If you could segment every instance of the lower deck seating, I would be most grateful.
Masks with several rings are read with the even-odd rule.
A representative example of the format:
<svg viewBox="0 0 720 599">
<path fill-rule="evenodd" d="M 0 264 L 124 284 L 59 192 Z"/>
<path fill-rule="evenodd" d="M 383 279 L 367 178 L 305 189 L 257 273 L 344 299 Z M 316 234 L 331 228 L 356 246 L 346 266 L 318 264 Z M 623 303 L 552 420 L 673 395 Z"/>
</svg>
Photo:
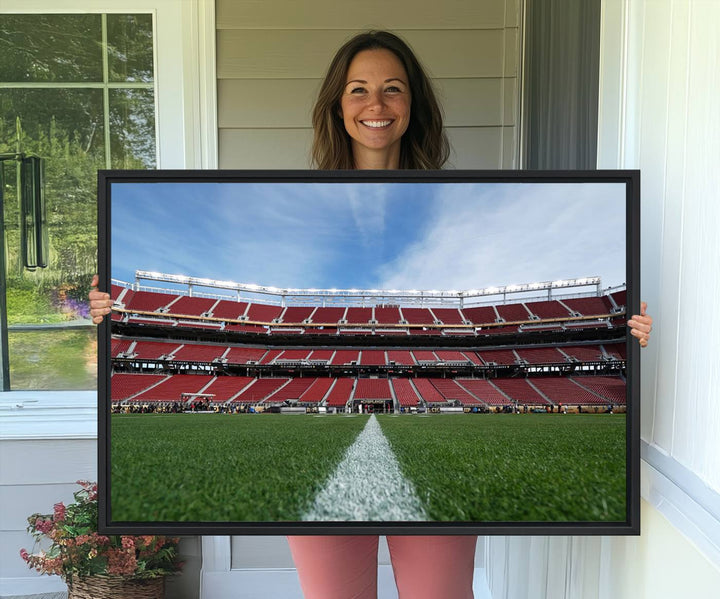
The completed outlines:
<svg viewBox="0 0 720 599">
<path fill-rule="evenodd" d="M 111 401 L 122 401 L 130 398 L 168 378 L 166 375 L 142 374 L 114 373 L 111 379 Z"/>
<path fill-rule="evenodd" d="M 571 379 L 576 383 L 594 392 L 599 394 L 611 403 L 621 405 L 626 405 L 626 383 L 621 377 L 587 376 L 582 377 L 578 376 Z"/>
</svg>

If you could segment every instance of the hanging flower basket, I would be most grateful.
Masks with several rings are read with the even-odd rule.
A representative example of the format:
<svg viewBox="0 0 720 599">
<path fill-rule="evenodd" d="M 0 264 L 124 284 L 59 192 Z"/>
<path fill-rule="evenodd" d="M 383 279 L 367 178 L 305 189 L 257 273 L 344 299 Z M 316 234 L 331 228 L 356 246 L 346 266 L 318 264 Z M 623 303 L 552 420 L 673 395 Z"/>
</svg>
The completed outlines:
<svg viewBox="0 0 720 599">
<path fill-rule="evenodd" d="M 100 598 L 115 599 L 164 599 L 165 577 L 146 579 L 130 579 L 119 576 L 92 576 L 83 579 L 77 578 L 68 584 L 68 599 L 96 599 Z"/>
</svg>

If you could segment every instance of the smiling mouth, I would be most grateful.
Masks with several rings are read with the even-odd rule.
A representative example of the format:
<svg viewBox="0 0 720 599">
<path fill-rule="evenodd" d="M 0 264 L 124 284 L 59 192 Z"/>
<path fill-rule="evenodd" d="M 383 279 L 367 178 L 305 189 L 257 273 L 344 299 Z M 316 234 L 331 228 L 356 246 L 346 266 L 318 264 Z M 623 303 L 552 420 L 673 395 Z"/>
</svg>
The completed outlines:
<svg viewBox="0 0 720 599">
<path fill-rule="evenodd" d="M 375 129 L 383 128 L 389 126 L 394 121 L 390 120 L 364 120 L 359 122 L 366 126 Z"/>
</svg>

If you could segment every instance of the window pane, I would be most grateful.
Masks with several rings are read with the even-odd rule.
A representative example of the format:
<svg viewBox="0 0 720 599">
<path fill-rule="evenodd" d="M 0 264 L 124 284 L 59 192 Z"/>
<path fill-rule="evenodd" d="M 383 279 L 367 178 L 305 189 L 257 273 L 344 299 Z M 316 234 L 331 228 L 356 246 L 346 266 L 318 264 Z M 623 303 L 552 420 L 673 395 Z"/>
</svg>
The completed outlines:
<svg viewBox="0 0 720 599">
<path fill-rule="evenodd" d="M 78 285 L 80 280 L 94 272 L 96 259 L 96 170 L 104 167 L 104 145 L 102 90 L 54 89 L 28 90 L 14 89 L 4 91 L 0 103 L 0 152 L 15 152 L 17 140 L 16 120 L 19 116 L 21 128 L 20 148 L 23 152 L 37 155 L 45 159 L 45 186 L 50 252 L 50 267 L 32 273 L 24 270 L 21 263 L 18 205 L 15 182 L 16 162 L 5 161 L 5 220 L 7 248 L 7 274 L 9 280 L 30 280 L 45 289 L 61 283 L 67 286 Z M 9 319 L 15 322 L 13 313 L 9 310 Z M 25 322 L 48 322 L 45 320 L 30 320 Z"/>
<path fill-rule="evenodd" d="M 110 120 L 111 160 L 112 168 L 121 169 L 154 168 L 156 155 L 155 140 L 154 90 L 138 89 L 129 90 L 110 90 Z"/>
<path fill-rule="evenodd" d="M 6 50 L 0 68 L 0 82 L 54 82 L 53 87 L 44 89 L 4 88 L 0 93 L 0 153 L 24 152 L 45 159 L 45 197 L 49 238 L 49 267 L 29 272 L 21 263 L 19 215 L 15 160 L 3 161 L 5 229 L 2 240 L 6 247 L 10 374 L 12 389 L 88 389 L 96 386 L 96 327 L 89 324 L 87 297 L 92 276 L 97 270 L 97 169 L 106 168 L 106 148 L 110 149 L 113 167 L 152 168 L 155 164 L 155 133 L 154 94 L 153 89 L 109 90 L 110 108 L 106 108 L 103 88 L 61 88 L 64 81 L 102 83 L 102 15 L 0 15 L 0 48 Z M 116 80 L 120 72 L 124 81 L 152 81 L 152 21 L 150 16 L 108 15 L 108 30 L 113 41 L 109 57 Z M 104 125 L 109 117 L 111 132 Z"/>
<path fill-rule="evenodd" d="M 96 355 L 97 347 L 95 326 L 82 329 L 10 332 L 9 337 L 9 351 L 12 358 L 11 365 L 11 381 L 13 390 L 32 389 L 55 390 L 69 390 L 92 389 L 97 385 L 97 365 Z"/>
<path fill-rule="evenodd" d="M 6 15 L 0 15 L 0 82 L 102 82 L 101 15 L 74 14 L 40 15 Z"/>
<path fill-rule="evenodd" d="M 148 14 L 138 15 L 113 15 L 107 15 L 109 80 L 113 82 L 153 82 L 153 48 L 152 15 Z"/>
</svg>

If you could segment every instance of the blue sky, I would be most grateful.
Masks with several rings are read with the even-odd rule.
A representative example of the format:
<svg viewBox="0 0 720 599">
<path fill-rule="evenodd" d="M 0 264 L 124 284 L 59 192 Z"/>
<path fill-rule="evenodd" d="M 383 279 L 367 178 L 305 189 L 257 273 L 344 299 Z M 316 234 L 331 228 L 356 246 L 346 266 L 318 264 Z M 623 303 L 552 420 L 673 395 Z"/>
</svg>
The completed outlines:
<svg viewBox="0 0 720 599">
<path fill-rule="evenodd" d="M 621 184 L 528 184 L 439 184 L 415 183 L 114 183 L 112 189 L 112 278 L 133 282 L 136 269 L 280 287 L 390 289 L 468 289 L 589 276 L 602 276 L 604 287 L 625 283 L 625 187 Z"/>
</svg>

